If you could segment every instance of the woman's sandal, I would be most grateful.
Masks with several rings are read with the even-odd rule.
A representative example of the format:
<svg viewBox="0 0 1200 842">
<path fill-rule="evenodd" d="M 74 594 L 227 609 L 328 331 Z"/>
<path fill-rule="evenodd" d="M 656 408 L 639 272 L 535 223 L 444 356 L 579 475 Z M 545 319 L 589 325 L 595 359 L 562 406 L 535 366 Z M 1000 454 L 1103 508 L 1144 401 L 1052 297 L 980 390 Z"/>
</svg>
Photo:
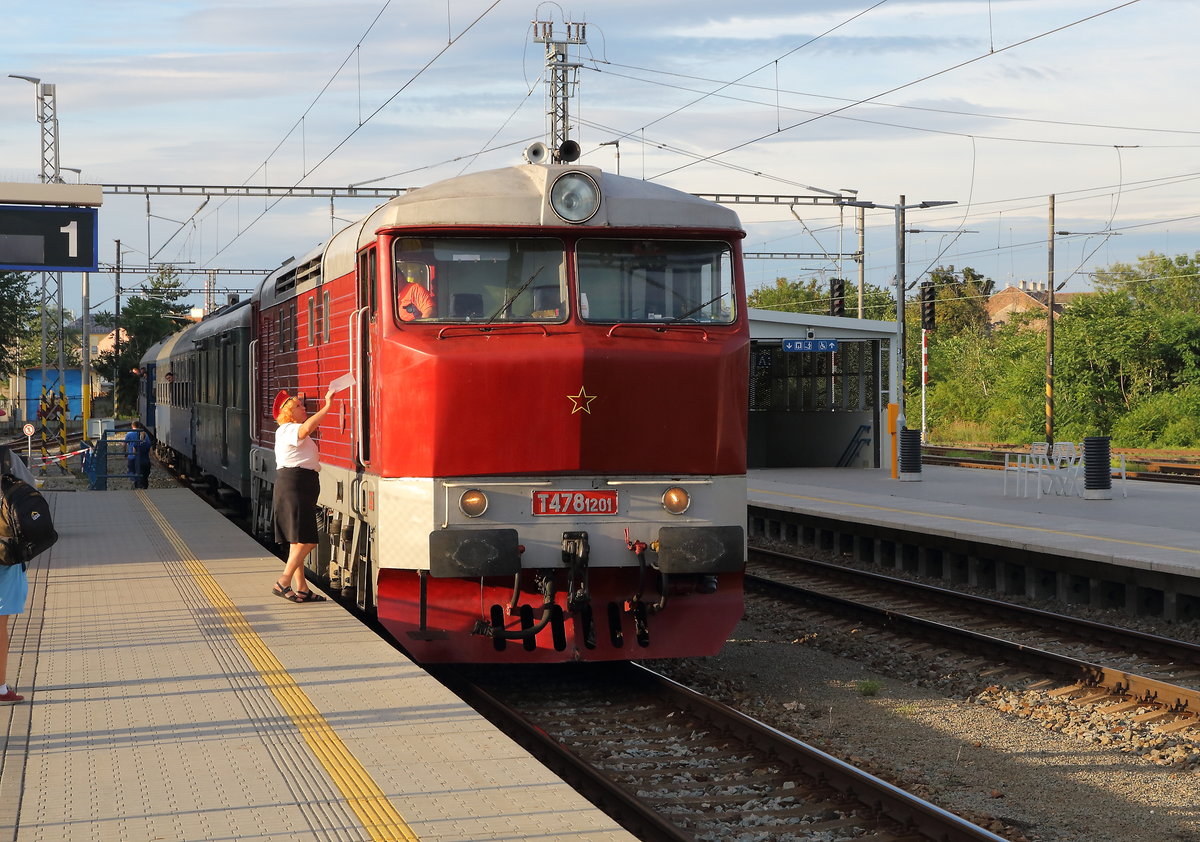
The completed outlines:
<svg viewBox="0 0 1200 842">
<path fill-rule="evenodd" d="M 272 593 L 277 596 L 287 599 L 292 599 L 294 592 L 291 586 L 289 585 L 281 587 L 280 583 L 277 581 L 272 589 Z"/>
<path fill-rule="evenodd" d="M 292 601 L 298 603 L 317 602 L 326 601 L 326 597 L 314 593 L 310 591 L 295 591 L 292 595 L 285 597 Z"/>
</svg>

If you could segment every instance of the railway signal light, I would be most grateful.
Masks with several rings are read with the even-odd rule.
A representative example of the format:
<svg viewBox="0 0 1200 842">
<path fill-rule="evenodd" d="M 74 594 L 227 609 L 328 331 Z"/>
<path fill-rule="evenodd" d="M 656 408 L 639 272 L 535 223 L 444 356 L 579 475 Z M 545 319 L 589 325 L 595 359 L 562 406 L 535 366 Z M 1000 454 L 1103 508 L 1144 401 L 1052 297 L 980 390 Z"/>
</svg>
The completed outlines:
<svg viewBox="0 0 1200 842">
<path fill-rule="evenodd" d="M 933 331 L 935 324 L 935 305 L 936 295 L 934 286 L 932 282 L 927 281 L 921 283 L 919 297 L 921 316 L 922 329 L 929 331 Z"/>
<path fill-rule="evenodd" d="M 844 279 L 834 277 L 831 281 L 831 291 L 830 312 L 832 316 L 844 316 L 845 310 L 845 284 Z"/>
</svg>

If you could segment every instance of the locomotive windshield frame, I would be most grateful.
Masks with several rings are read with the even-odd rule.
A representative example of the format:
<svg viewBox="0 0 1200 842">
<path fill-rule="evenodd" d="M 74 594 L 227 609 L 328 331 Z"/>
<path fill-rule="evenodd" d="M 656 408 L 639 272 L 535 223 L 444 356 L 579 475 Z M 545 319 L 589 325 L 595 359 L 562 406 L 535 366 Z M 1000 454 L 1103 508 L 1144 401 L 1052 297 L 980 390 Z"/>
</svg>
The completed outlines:
<svg viewBox="0 0 1200 842">
<path fill-rule="evenodd" d="M 459 236 L 399 237 L 392 242 L 393 288 L 392 292 L 397 324 L 401 321 L 401 302 L 410 283 L 420 284 L 433 300 L 433 313 L 420 321 L 444 323 L 562 322 L 567 316 L 566 252 L 562 240 L 550 237 L 467 237 Z"/>
<path fill-rule="evenodd" d="M 399 236 L 391 243 L 393 314 L 398 326 L 416 321 L 439 323 L 562 323 L 575 311 L 583 321 L 597 323 L 688 323 L 721 326 L 733 324 L 737 320 L 734 250 L 729 242 L 717 239 L 513 236 L 509 235 L 474 236 Z M 419 315 L 408 302 L 413 296 L 415 283 L 421 298 L 431 302 L 429 313 Z"/>
<path fill-rule="evenodd" d="M 651 323 L 682 321 L 710 324 L 732 324 L 736 317 L 733 254 L 728 242 L 707 240 L 581 238 L 574 244 L 575 278 L 579 290 L 580 314 L 585 321 Z"/>
</svg>

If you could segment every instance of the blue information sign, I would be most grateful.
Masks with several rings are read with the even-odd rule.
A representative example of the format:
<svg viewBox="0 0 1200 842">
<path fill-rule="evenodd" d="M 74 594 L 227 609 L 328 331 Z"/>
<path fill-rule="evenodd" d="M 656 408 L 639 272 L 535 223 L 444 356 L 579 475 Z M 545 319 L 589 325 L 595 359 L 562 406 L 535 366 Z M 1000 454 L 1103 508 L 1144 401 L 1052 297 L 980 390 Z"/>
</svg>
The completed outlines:
<svg viewBox="0 0 1200 842">
<path fill-rule="evenodd" d="M 0 270 L 35 271 L 97 272 L 98 240 L 97 209 L 87 207 L 0 206 Z"/>
<path fill-rule="evenodd" d="M 835 339 L 783 339 L 783 350 L 789 352 L 834 352 L 838 351 L 839 340 Z"/>
</svg>

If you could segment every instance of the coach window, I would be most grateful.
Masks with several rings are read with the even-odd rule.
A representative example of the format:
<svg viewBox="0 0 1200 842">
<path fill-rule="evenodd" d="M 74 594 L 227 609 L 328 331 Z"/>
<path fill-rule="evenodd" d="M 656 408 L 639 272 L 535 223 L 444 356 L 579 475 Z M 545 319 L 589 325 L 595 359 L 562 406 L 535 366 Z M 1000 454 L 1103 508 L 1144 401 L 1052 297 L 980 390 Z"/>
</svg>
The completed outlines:
<svg viewBox="0 0 1200 842">
<path fill-rule="evenodd" d="M 309 348 L 315 344 L 316 330 L 316 295 L 308 297 L 307 343 Z"/>
<path fill-rule="evenodd" d="M 610 322 L 672 322 L 728 325 L 735 319 L 733 263 L 730 246 L 723 242 L 698 241 L 612 240 L 579 240 L 575 250 L 581 316 L 586 320 Z"/>
<path fill-rule="evenodd" d="M 562 241 L 546 238 L 398 238 L 393 245 L 393 313 L 398 324 L 416 322 L 562 322 L 567 316 L 565 259 Z"/>
</svg>

